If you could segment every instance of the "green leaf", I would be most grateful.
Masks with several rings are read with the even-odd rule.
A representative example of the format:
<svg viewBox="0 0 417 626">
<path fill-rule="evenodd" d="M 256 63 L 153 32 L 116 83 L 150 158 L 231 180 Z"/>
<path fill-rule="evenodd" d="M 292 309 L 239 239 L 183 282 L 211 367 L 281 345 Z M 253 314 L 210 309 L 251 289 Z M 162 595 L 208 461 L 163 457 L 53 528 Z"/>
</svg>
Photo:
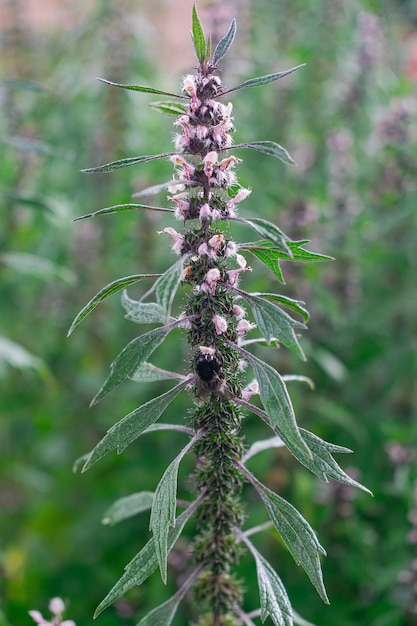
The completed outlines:
<svg viewBox="0 0 417 626">
<path fill-rule="evenodd" d="M 238 148 L 250 148 L 274 157 L 289 165 L 296 165 L 295 161 L 291 157 L 287 150 L 280 145 L 275 142 L 266 140 L 268 141 L 244 142 L 246 143 L 236 144 L 232 146 L 233 149 Z"/>
<path fill-rule="evenodd" d="M 310 388 L 312 390 L 316 389 L 313 380 L 308 377 L 301 375 L 283 375 L 282 378 L 285 382 L 301 382 L 307 384 Z"/>
<path fill-rule="evenodd" d="M 236 290 L 249 304 L 258 327 L 263 334 L 268 343 L 277 338 L 284 345 L 292 351 L 303 360 L 305 360 L 305 356 L 296 336 L 294 329 L 306 329 L 304 324 L 293 319 L 283 310 L 267 300 L 257 296 L 240 290 Z"/>
<path fill-rule="evenodd" d="M 330 478 L 347 485 L 358 488 L 372 495 L 372 492 L 364 486 L 347 475 L 340 467 L 333 457 L 331 453 L 351 453 L 350 449 L 335 445 L 325 441 L 316 435 L 301 427 L 300 431 L 309 448 L 312 453 L 312 459 L 298 450 L 293 452 L 294 455 L 298 460 L 321 480 L 325 482 Z"/>
<path fill-rule="evenodd" d="M 158 279 L 153 286 L 153 290 L 155 290 L 157 302 L 163 312 L 164 322 L 168 322 L 171 312 L 172 303 L 181 280 L 183 265 L 182 258 L 164 272 Z"/>
<path fill-rule="evenodd" d="M 105 609 L 117 599 L 122 596 L 129 590 L 135 586 L 141 585 L 158 567 L 158 562 L 155 550 L 155 542 L 153 536 L 142 549 L 129 563 L 125 568 L 125 572 L 96 609 L 94 616 L 95 618 Z M 190 518 L 194 512 L 196 507 L 193 504 L 176 519 L 174 528 L 169 529 L 168 536 L 168 552 L 171 550 L 181 534 L 186 523 Z"/>
<path fill-rule="evenodd" d="M 177 326 L 177 322 L 152 330 L 132 340 L 115 359 L 111 365 L 111 372 L 102 387 L 92 401 L 90 406 L 94 405 L 122 382 L 133 375 L 136 370 L 154 351 L 162 342 L 170 331 Z"/>
<path fill-rule="evenodd" d="M 251 363 L 257 380 L 259 385 L 259 391 L 262 402 L 270 421 L 271 428 L 280 436 L 291 451 L 296 450 L 303 454 L 311 455 L 307 445 L 302 437 L 298 427 L 290 398 L 284 382 L 276 370 L 267 364 L 241 348 L 235 347 L 240 354 Z"/>
<path fill-rule="evenodd" d="M 135 493 L 117 500 L 105 513 L 102 522 L 104 524 L 112 526 L 126 519 L 134 516 L 151 508 L 154 494 L 148 491 L 142 491 L 144 492 Z"/>
<path fill-rule="evenodd" d="M 279 260 L 282 259 L 283 253 L 278 249 L 273 247 L 270 242 L 257 242 L 245 244 L 240 248 L 247 250 L 257 258 L 269 268 L 282 284 L 286 284 L 279 264 Z M 262 245 L 260 244 L 269 244 L 269 246 Z"/>
<path fill-rule="evenodd" d="M 0 265 L 4 265 L 21 274 L 45 280 L 57 279 L 73 285 L 76 281 L 76 275 L 67 268 L 58 265 L 49 259 L 33 254 L 18 252 L 5 252 L 0 255 Z"/>
<path fill-rule="evenodd" d="M 131 443 L 136 440 L 139 436 L 145 432 L 147 428 L 156 422 L 171 402 L 188 383 L 183 381 L 167 392 L 139 407 L 124 417 L 108 430 L 106 434 L 89 454 L 81 472 L 84 472 L 95 463 L 110 452 L 116 449 L 119 454 Z"/>
<path fill-rule="evenodd" d="M 177 116 L 182 115 L 186 113 L 186 106 L 180 103 L 168 101 L 160 101 L 156 102 L 153 102 L 149 104 L 150 107 L 166 115 L 171 116 Z"/>
<path fill-rule="evenodd" d="M 57 156 L 57 152 L 54 146 L 33 138 L 21 136 L 4 135 L 0 137 L 0 144 L 4 144 L 14 148 L 23 152 L 30 152 L 40 154 L 46 156 L 54 155 Z"/>
<path fill-rule="evenodd" d="M 156 207 L 146 205 L 136 204 L 123 204 L 121 205 L 117 205 L 101 209 L 91 213 L 78 217 L 73 220 L 74 222 L 86 219 L 95 217 L 101 215 L 105 215 L 129 211 L 145 210 L 149 210 L 163 212 L 173 212 L 173 209 L 168 208 Z"/>
<path fill-rule="evenodd" d="M 126 158 L 105 164 L 104 165 L 80 170 L 83 173 L 102 173 L 107 172 L 126 167 L 157 159 L 163 158 L 175 155 L 175 152 L 168 152 L 155 155 L 149 155 L 134 157 Z"/>
<path fill-rule="evenodd" d="M 126 312 L 125 318 L 136 323 L 162 323 L 164 319 L 164 315 L 160 305 L 154 302 L 146 303 L 134 300 L 129 297 L 126 290 L 124 290 L 122 296 L 121 303 Z"/>
<path fill-rule="evenodd" d="M 302 246 L 310 243 L 310 240 L 303 240 L 299 241 L 289 241 L 288 246 L 290 249 L 292 254 L 290 260 L 298 261 L 311 262 L 315 262 L 330 261 L 335 259 L 333 257 L 305 250 Z"/>
<path fill-rule="evenodd" d="M 137 274 L 118 279 L 107 285 L 95 295 L 77 315 L 72 323 L 67 335 L 69 337 L 75 328 L 101 301 L 113 294 L 129 285 L 144 279 L 159 277 L 159 274 Z"/>
<path fill-rule="evenodd" d="M 179 604 L 186 594 L 203 568 L 200 566 L 188 579 L 174 596 L 164 603 L 149 613 L 141 620 L 137 626 L 170 626 L 177 610 Z"/>
<path fill-rule="evenodd" d="M 251 481 L 264 503 L 271 519 L 296 563 L 303 567 L 324 603 L 329 603 L 324 585 L 319 557 L 319 554 L 326 555 L 325 551 L 320 544 L 315 533 L 309 524 L 291 504 L 267 488 L 252 476 Z"/>
<path fill-rule="evenodd" d="M 219 41 L 215 49 L 213 54 L 212 61 L 215 65 L 225 56 L 233 42 L 236 32 L 236 21 L 237 20 L 233 19 L 230 26 L 228 31 L 224 37 Z"/>
<path fill-rule="evenodd" d="M 130 380 L 137 382 L 152 382 L 164 380 L 171 380 L 174 378 L 179 378 L 179 375 L 159 368 L 148 362 L 143 362 L 130 378 Z"/>
<path fill-rule="evenodd" d="M 300 315 L 306 323 L 309 319 L 309 313 L 305 307 L 305 303 L 299 300 L 295 300 L 291 298 L 279 294 L 264 292 L 257 292 L 249 294 L 253 296 L 258 296 L 262 298 L 267 298 L 273 300 L 282 304 L 291 309 Z"/>
<path fill-rule="evenodd" d="M 275 626 L 293 626 L 292 609 L 286 590 L 281 580 L 271 566 L 258 551 L 253 548 L 251 551 L 255 558 L 260 599 L 261 609 L 261 620 L 263 624 L 269 615 Z"/>
<path fill-rule="evenodd" d="M 197 436 L 195 436 L 183 449 L 177 457 L 173 460 L 164 473 L 156 489 L 153 502 L 150 519 L 150 527 L 153 533 L 155 544 L 155 548 L 162 579 L 166 584 L 167 576 L 168 534 L 169 528 L 175 525 L 176 496 L 177 488 L 177 481 L 179 465 L 185 455 L 195 443 Z"/>
<path fill-rule="evenodd" d="M 291 243 L 289 239 L 277 226 L 266 220 L 259 218 L 253 218 L 249 220 L 240 218 L 236 219 L 249 226 L 272 243 L 277 248 L 283 253 L 287 254 L 290 259 L 292 255 L 289 245 Z M 248 246 L 252 244 L 244 244 Z"/>
<path fill-rule="evenodd" d="M 184 99 L 187 97 L 179 94 L 168 92 L 145 86 L 132 85 L 122 84 L 115 83 L 102 78 L 96 78 L 100 81 L 108 85 L 124 89 L 135 91 L 148 93 L 173 97 Z"/>
<path fill-rule="evenodd" d="M 267 84 L 280 79 L 305 66 L 305 64 L 301 64 L 289 70 L 277 73 L 266 75 L 248 80 L 226 91 L 222 95 L 244 88 L 248 88 L 260 86 Z"/>
<path fill-rule="evenodd" d="M 199 19 L 197 13 L 196 8 L 194 3 L 192 13 L 192 37 L 196 56 L 200 63 L 204 63 L 206 56 L 206 43 L 204 33 Z"/>
</svg>

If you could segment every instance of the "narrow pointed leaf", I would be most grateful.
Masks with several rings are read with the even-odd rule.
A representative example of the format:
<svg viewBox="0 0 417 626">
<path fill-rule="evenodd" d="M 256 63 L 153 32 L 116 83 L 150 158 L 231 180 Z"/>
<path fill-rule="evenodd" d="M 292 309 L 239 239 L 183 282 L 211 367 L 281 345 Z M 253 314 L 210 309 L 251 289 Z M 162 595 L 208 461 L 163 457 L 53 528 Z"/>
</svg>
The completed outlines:
<svg viewBox="0 0 417 626">
<path fill-rule="evenodd" d="M 158 278 L 161 274 L 137 274 L 118 279 L 107 285 L 94 296 L 78 314 L 72 323 L 67 335 L 68 336 L 72 333 L 76 326 L 102 301 L 106 298 L 129 285 L 148 278 Z"/>
<path fill-rule="evenodd" d="M 186 113 L 186 106 L 182 104 L 177 102 L 163 101 L 159 101 L 157 102 L 153 102 L 149 104 L 150 107 L 166 115 L 171 116 L 177 116 L 182 115 Z"/>
<path fill-rule="evenodd" d="M 305 307 L 305 303 L 299 300 L 295 300 L 291 298 L 279 294 L 264 292 L 255 292 L 250 295 L 255 296 L 262 298 L 266 298 L 280 303 L 293 310 L 301 316 L 306 323 L 309 319 L 309 313 Z"/>
<path fill-rule="evenodd" d="M 108 85 L 128 90 L 154 94 L 185 99 L 187 98 L 180 94 L 168 92 L 150 87 L 145 86 L 131 85 L 114 83 L 114 82 L 102 78 L 98 78 L 98 80 Z"/>
<path fill-rule="evenodd" d="M 309 524 L 291 504 L 267 488 L 252 476 L 251 481 L 264 503 L 271 519 L 296 563 L 303 567 L 324 603 L 329 603 L 324 585 L 319 557 L 320 554 L 325 555 L 325 551 L 320 544 L 315 533 Z"/>
<path fill-rule="evenodd" d="M 308 240 L 302 240 L 300 241 L 292 241 L 288 242 L 288 246 L 292 253 L 291 260 L 297 261 L 312 262 L 332 261 L 334 258 L 330 256 L 305 250 L 303 246 L 311 242 Z"/>
<path fill-rule="evenodd" d="M 169 208 L 155 207 L 146 205 L 136 204 L 130 203 L 132 204 L 128 204 L 116 205 L 111 207 L 107 207 L 85 215 L 78 217 L 73 220 L 74 222 L 98 216 L 130 211 L 147 210 L 157 211 L 162 212 L 173 212 L 173 209 Z"/>
<path fill-rule="evenodd" d="M 136 440 L 139 436 L 145 432 L 147 428 L 156 422 L 171 402 L 186 385 L 186 382 L 181 382 L 171 390 L 155 398 L 128 414 L 113 426 L 109 430 L 103 438 L 89 454 L 81 472 L 84 472 L 99 460 L 112 451 L 116 449 L 120 453 L 131 443 Z"/>
<path fill-rule="evenodd" d="M 122 382 L 134 374 L 137 369 L 154 351 L 162 342 L 170 331 L 178 325 L 174 323 L 150 331 L 132 340 L 115 359 L 111 365 L 111 372 L 102 387 L 92 401 L 91 405 L 94 405 Z"/>
<path fill-rule="evenodd" d="M 295 161 L 292 158 L 286 149 L 277 143 L 276 142 L 265 140 L 267 141 L 260 141 L 236 144 L 231 148 L 250 148 L 274 157 L 289 165 L 296 165 Z"/>
<path fill-rule="evenodd" d="M 291 242 L 287 236 L 276 226 L 269 221 L 259 218 L 251 218 L 250 220 L 239 218 L 238 220 L 254 229 L 256 232 L 276 246 L 281 252 L 287 254 L 289 258 L 293 257 L 289 246 Z"/>
<path fill-rule="evenodd" d="M 173 527 L 175 523 L 177 480 L 179 465 L 185 455 L 195 443 L 196 436 L 183 449 L 177 457 L 173 460 L 164 473 L 156 489 L 153 502 L 150 519 L 150 527 L 153 533 L 155 544 L 154 544 L 162 579 L 165 583 L 167 579 L 168 532 L 170 527 Z"/>
<path fill-rule="evenodd" d="M 195 5 L 193 5 L 192 16 L 192 37 L 196 56 L 200 63 L 204 62 L 206 55 L 206 43 L 204 34 L 196 9 Z"/>
<path fill-rule="evenodd" d="M 145 162 L 175 155 L 175 152 L 169 152 L 153 155 L 149 155 L 126 158 L 112 162 L 99 166 L 91 168 L 82 169 L 81 172 L 86 173 L 102 173 L 109 172 L 114 170 L 139 164 Z"/>
<path fill-rule="evenodd" d="M 236 348 L 241 355 L 251 363 L 257 380 L 259 385 L 259 392 L 266 414 L 268 415 L 271 427 L 278 436 L 282 438 L 291 451 L 296 450 L 305 455 L 311 456 L 308 446 L 302 437 L 296 421 L 293 407 L 284 382 L 276 370 L 267 364 L 241 348 Z"/>
<path fill-rule="evenodd" d="M 254 243 L 249 243 L 242 246 L 240 248 L 247 250 L 257 258 L 269 268 L 282 284 L 285 284 L 285 280 L 279 264 L 279 260 L 282 259 L 282 252 L 278 249 L 273 247 L 270 242 L 256 242 Z M 264 246 L 265 243 L 269 244 L 270 247 Z"/>
<path fill-rule="evenodd" d="M 252 552 L 255 558 L 261 608 L 261 618 L 262 624 L 269 616 L 276 626 L 293 626 L 292 609 L 286 590 L 281 580 L 271 566 L 257 550 L 253 549 Z"/>
<path fill-rule="evenodd" d="M 0 266 L 3 265 L 12 268 L 14 272 L 17 272 L 27 276 L 49 281 L 52 279 L 56 279 L 64 281 L 70 284 L 74 284 L 76 280 L 74 273 L 67 268 L 59 265 L 47 258 L 34 254 L 22 252 L 5 252 L 0 254 Z"/>
<path fill-rule="evenodd" d="M 162 310 L 164 317 L 164 321 L 167 322 L 170 316 L 171 312 L 172 303 L 180 283 L 183 266 L 183 262 L 181 258 L 179 261 L 175 263 L 162 274 L 154 284 L 154 288 L 156 295 L 157 302 Z"/>
<path fill-rule="evenodd" d="M 283 375 L 282 378 L 285 382 L 301 382 L 307 384 L 310 388 L 312 390 L 316 389 L 313 380 L 308 377 L 301 375 Z"/>
<path fill-rule="evenodd" d="M 131 377 L 130 375 L 130 380 L 137 382 L 153 382 L 165 380 L 171 380 L 176 378 L 180 378 L 182 377 L 178 374 L 161 369 L 148 362 L 143 362 L 135 371 Z"/>
<path fill-rule="evenodd" d="M 298 460 L 321 480 L 325 482 L 330 478 L 347 485 L 358 488 L 372 495 L 371 491 L 344 472 L 332 455 L 332 453 L 351 453 L 349 449 L 329 443 L 325 441 L 316 435 L 304 429 L 300 429 L 302 435 L 313 455 L 313 459 L 297 451 L 293 454 Z"/>
<path fill-rule="evenodd" d="M 249 79 L 233 88 L 226 91 L 223 95 L 240 89 L 247 88 L 262 86 L 264 85 L 280 79 L 290 74 L 304 66 L 306 64 L 302 64 L 295 67 L 285 71 L 277 73 L 262 76 L 251 79 Z"/>
<path fill-rule="evenodd" d="M 285 312 L 279 307 L 265 299 L 239 290 L 240 295 L 248 302 L 250 306 L 257 325 L 267 341 L 270 342 L 276 338 L 284 345 L 290 349 L 303 360 L 305 360 L 305 356 L 296 336 L 294 329 L 304 329 L 307 327 L 302 323 L 294 320 Z"/>
<path fill-rule="evenodd" d="M 232 44 L 236 33 L 236 21 L 237 20 L 233 19 L 230 26 L 228 31 L 224 37 L 219 41 L 214 51 L 212 59 L 213 64 L 216 64 L 225 56 Z"/>
<path fill-rule="evenodd" d="M 138 626 L 170 626 L 177 610 L 179 604 L 185 596 L 192 585 L 194 581 L 202 570 L 202 566 L 200 566 L 183 585 L 175 595 L 167 601 L 149 613 L 139 622 Z"/>
<path fill-rule="evenodd" d="M 125 318 L 136 323 L 159 323 L 163 322 L 164 318 L 163 312 L 159 304 L 153 302 L 149 303 L 134 300 L 129 297 L 126 290 L 124 290 L 122 296 L 121 303 L 126 312 Z"/>
<path fill-rule="evenodd" d="M 125 572 L 96 609 L 94 617 L 96 617 L 116 600 L 133 587 L 141 585 L 158 567 L 158 562 L 155 550 L 155 542 L 153 536 L 142 549 L 129 563 L 125 568 Z M 195 507 L 192 505 L 176 519 L 174 528 L 170 528 L 168 534 L 168 552 L 170 551 L 180 536 L 185 525 L 195 511 Z"/>
<path fill-rule="evenodd" d="M 102 523 L 108 525 L 112 526 L 124 520 L 134 516 L 151 508 L 154 494 L 148 491 L 142 491 L 144 492 L 135 493 L 119 499 L 110 507 L 105 511 Z"/>
</svg>

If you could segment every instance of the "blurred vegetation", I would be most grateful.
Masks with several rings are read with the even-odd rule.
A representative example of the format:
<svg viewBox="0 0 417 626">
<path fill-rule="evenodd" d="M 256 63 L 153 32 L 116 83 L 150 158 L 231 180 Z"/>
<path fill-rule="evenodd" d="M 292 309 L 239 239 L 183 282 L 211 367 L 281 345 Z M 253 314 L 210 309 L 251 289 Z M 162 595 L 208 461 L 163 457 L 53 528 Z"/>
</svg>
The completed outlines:
<svg viewBox="0 0 417 626">
<path fill-rule="evenodd" d="M 300 423 L 327 440 L 352 448 L 355 453 L 339 461 L 374 492 L 374 499 L 336 484 L 321 484 L 282 451 L 265 452 L 252 465 L 262 479 L 296 505 L 316 530 L 328 553 L 323 566 L 332 606 L 325 607 L 272 533 L 256 539 L 286 584 L 295 609 L 318 626 L 410 626 L 416 623 L 417 602 L 416 379 L 416 199 L 417 175 L 416 68 L 411 65 L 410 43 L 417 37 L 417 14 L 412 1 L 257 0 L 240 26 L 241 38 L 224 73 L 226 82 L 277 71 L 306 61 L 307 66 L 289 78 L 265 88 L 237 93 L 234 102 L 238 140 L 273 139 L 287 147 L 300 166 L 286 169 L 275 160 L 245 152 L 240 182 L 254 190 L 244 214 L 256 213 L 279 224 L 292 238 L 312 240 L 311 248 L 336 257 L 334 262 L 306 268 L 287 266 L 284 293 L 306 300 L 313 316 L 303 343 L 310 358 L 306 364 L 295 362 L 284 350 L 277 352 L 274 365 L 282 372 L 310 375 L 316 383 L 315 393 L 296 385 L 290 388 Z M 71 472 L 74 460 L 90 449 L 111 424 L 156 393 L 154 385 L 125 384 L 91 412 L 87 406 L 107 374 L 109 363 L 138 330 L 123 318 L 118 296 L 100 305 L 67 342 L 66 332 L 77 311 L 104 285 L 125 274 L 163 271 L 171 261 L 167 244 L 154 235 L 163 222 L 153 215 L 129 214 L 71 224 L 76 216 L 128 200 L 135 190 L 170 179 L 171 164 L 155 162 L 107 175 L 83 176 L 78 169 L 129 156 L 170 150 L 171 122 L 147 106 L 153 97 L 114 90 L 94 81 L 96 75 L 110 80 L 175 88 L 172 75 L 152 60 L 158 46 L 144 9 L 136 8 L 142 18 L 133 21 L 133 3 L 100 1 L 74 27 L 36 34 L 23 27 L 18 2 L 13 23 L 1 33 L 0 134 L 0 388 L 0 473 L 0 625 L 13 626 L 30 623 L 27 609 L 45 609 L 49 598 L 59 595 L 69 601 L 68 615 L 80 625 L 90 624 L 96 606 L 149 536 L 146 514 L 112 529 L 101 524 L 106 508 L 116 499 L 137 490 L 153 490 L 165 466 L 178 450 L 176 434 L 156 433 L 128 448 L 121 458 L 112 454 L 83 476 Z M 101 624 L 135 624 L 141 615 L 167 597 L 185 568 L 182 543 L 173 552 L 170 589 L 164 588 L 157 574 L 99 617 Z M 247 607 L 259 605 L 251 560 L 243 558 L 240 571 L 247 582 Z M 157 355 L 160 366 L 178 370 L 178 334 Z M 250 488 L 246 494 L 251 521 L 262 523 L 265 516 Z M 266 291 L 270 276 L 255 270 L 245 286 Z M 182 420 L 188 405 L 175 401 L 165 419 Z M 264 433 L 253 416 L 247 419 L 247 442 Z M 185 604 L 175 623 L 187 624 L 190 608 Z M 191 459 L 183 463 L 182 476 L 191 468 Z"/>
</svg>

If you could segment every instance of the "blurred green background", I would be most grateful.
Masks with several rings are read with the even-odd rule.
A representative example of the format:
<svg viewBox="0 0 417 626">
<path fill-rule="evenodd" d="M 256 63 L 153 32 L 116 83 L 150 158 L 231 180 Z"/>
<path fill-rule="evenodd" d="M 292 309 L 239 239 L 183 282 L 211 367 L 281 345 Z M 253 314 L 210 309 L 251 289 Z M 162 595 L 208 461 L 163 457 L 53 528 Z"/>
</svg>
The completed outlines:
<svg viewBox="0 0 417 626">
<path fill-rule="evenodd" d="M 171 163 L 158 161 L 108 174 L 84 175 L 78 170 L 127 156 L 171 151 L 172 121 L 147 106 L 158 98 L 112 89 L 95 81 L 95 77 L 177 90 L 182 75 L 195 65 L 189 32 L 192 2 L 107 0 L 42 3 L 3 0 L 1 9 L 0 122 L 0 626 L 30 625 L 28 609 L 46 610 L 48 599 L 58 595 L 68 601 L 68 614 L 79 626 L 91 624 L 94 609 L 148 538 L 147 514 L 110 528 L 100 522 L 111 502 L 136 490 L 153 490 L 164 470 L 184 442 L 181 434 L 155 433 L 130 446 L 120 458 L 113 453 L 84 475 L 72 473 L 73 461 L 92 448 L 113 422 L 168 387 L 126 383 L 91 411 L 87 406 L 106 376 L 111 360 L 140 329 L 124 319 L 118 295 L 104 302 L 67 341 L 66 332 L 77 311 L 104 285 L 127 274 L 163 271 L 172 261 L 167 240 L 154 234 L 173 220 L 149 214 L 128 214 L 72 224 L 74 217 L 111 205 L 128 202 L 133 191 L 170 179 Z M 239 31 L 222 73 L 226 84 L 308 63 L 301 71 L 271 86 L 234 93 L 236 141 L 270 139 L 285 145 L 299 164 L 291 169 L 271 158 L 244 152 L 239 181 L 254 191 L 240 213 L 270 219 L 295 239 L 312 239 L 311 249 L 336 257 L 334 263 L 284 267 L 288 284 L 280 286 L 251 258 L 254 272 L 244 280 L 245 289 L 276 291 L 305 300 L 313 316 L 302 343 L 310 360 L 299 364 L 285 350 L 260 353 L 282 372 L 312 376 L 317 390 L 292 385 L 290 389 L 300 424 L 328 440 L 353 449 L 355 454 L 337 460 L 374 493 L 374 498 L 333 483 L 323 485 L 282 451 L 267 451 L 249 463 L 259 478 L 296 505 L 316 530 L 328 553 L 323 565 L 331 606 L 324 606 L 273 532 L 254 539 L 282 577 L 296 611 L 318 626 L 411 626 L 417 623 L 416 361 L 417 259 L 416 229 L 417 183 L 417 8 L 414 0 L 247 0 L 239 2 L 202 1 L 198 7 L 205 30 L 219 37 L 236 14 Z M 99 624 L 135 624 L 151 608 L 166 599 L 184 575 L 186 542 L 179 541 L 172 556 L 170 581 L 165 589 L 157 573 L 99 617 Z M 182 368 L 176 333 L 156 352 L 155 361 L 165 368 Z M 259 606 L 253 562 L 244 557 L 239 570 L 246 583 L 246 609 Z M 251 489 L 245 491 L 251 523 L 262 523 L 267 516 Z M 247 442 L 270 435 L 252 415 L 245 423 Z M 189 403 L 181 397 L 169 409 L 163 421 L 184 419 Z M 174 623 L 183 626 L 191 621 L 191 604 L 184 603 Z M 191 458 L 182 465 L 180 494 L 185 498 Z M 241 231 L 240 236 L 249 241 L 254 233 Z"/>
</svg>

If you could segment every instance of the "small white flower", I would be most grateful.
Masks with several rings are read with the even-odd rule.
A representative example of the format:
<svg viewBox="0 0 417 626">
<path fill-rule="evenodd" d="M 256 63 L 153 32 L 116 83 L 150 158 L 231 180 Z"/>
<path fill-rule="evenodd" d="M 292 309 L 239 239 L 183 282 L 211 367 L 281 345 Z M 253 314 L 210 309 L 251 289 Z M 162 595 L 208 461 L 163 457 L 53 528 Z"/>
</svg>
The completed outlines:
<svg viewBox="0 0 417 626">
<path fill-rule="evenodd" d="M 202 125 L 198 125 L 196 128 L 196 135 L 197 139 L 202 140 L 206 138 L 208 133 L 208 129 L 207 127 Z"/>
<path fill-rule="evenodd" d="M 204 157 L 203 161 L 204 167 L 203 165 L 203 170 L 206 176 L 210 179 L 213 173 L 213 169 L 218 160 L 218 156 L 217 152 L 213 151 L 211 151 Z"/>
<path fill-rule="evenodd" d="M 201 354 L 205 355 L 214 356 L 215 354 L 215 348 L 213 347 L 203 346 L 199 346 L 199 351 L 200 349 Z"/>
<path fill-rule="evenodd" d="M 215 235 L 214 235 L 209 239 L 208 243 L 211 248 L 217 253 L 225 243 L 225 239 L 224 234 L 220 233 Z"/>
<path fill-rule="evenodd" d="M 190 75 L 186 75 L 183 79 L 183 83 L 182 88 L 187 94 L 191 96 L 195 94 L 196 94 L 196 76 L 194 75 L 188 74 Z"/>
<path fill-rule="evenodd" d="M 158 234 L 165 233 L 170 235 L 172 240 L 172 251 L 176 254 L 181 254 L 183 244 L 184 240 L 184 236 L 171 227 L 166 227 L 162 231 L 158 231 Z"/>
<path fill-rule="evenodd" d="M 234 241 L 230 240 L 227 244 L 225 254 L 226 258 L 228 258 L 236 256 L 238 248 L 237 244 Z"/>
<path fill-rule="evenodd" d="M 210 207 L 208 203 L 204 203 L 201 207 L 199 213 L 199 218 L 201 221 L 207 219 L 211 218 L 212 214 Z"/>
<path fill-rule="evenodd" d="M 243 269 L 247 267 L 247 262 L 244 256 L 240 254 L 236 254 L 236 260 L 239 266 L 239 267 Z"/>
<path fill-rule="evenodd" d="M 213 321 L 216 331 L 216 333 L 219 335 L 227 331 L 228 325 L 228 323 L 226 319 L 222 316 L 218 314 L 217 314 L 213 316 Z"/>
<path fill-rule="evenodd" d="M 55 597 L 50 600 L 48 607 L 51 613 L 56 616 L 60 616 L 64 612 L 65 606 L 65 605 L 62 599 L 58 597 Z"/>
<path fill-rule="evenodd" d="M 239 319 L 245 316 L 246 313 L 244 309 L 240 305 L 234 304 L 233 306 L 233 310 L 236 317 Z"/>
<path fill-rule="evenodd" d="M 220 271 L 216 268 L 211 268 L 206 274 L 205 279 L 205 283 L 209 286 L 211 294 L 214 295 L 217 286 L 217 282 L 218 282 L 221 276 Z"/>
</svg>

